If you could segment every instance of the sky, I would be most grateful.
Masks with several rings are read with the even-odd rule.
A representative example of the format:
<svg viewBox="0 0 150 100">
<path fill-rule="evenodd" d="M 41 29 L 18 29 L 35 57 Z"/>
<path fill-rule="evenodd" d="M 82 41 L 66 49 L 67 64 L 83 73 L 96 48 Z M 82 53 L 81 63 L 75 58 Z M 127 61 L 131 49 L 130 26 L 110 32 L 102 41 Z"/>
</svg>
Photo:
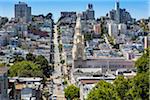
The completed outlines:
<svg viewBox="0 0 150 100">
<path fill-rule="evenodd" d="M 53 14 L 53 18 L 54 18 L 56 22 L 60 16 L 60 12 L 63 11 L 75 11 L 79 13 L 86 10 L 86 7 L 88 3 L 94 4 L 93 5 L 93 7 L 95 11 L 95 15 L 97 19 L 98 18 L 101 16 L 105 16 L 110 10 L 114 9 L 116 0 L 0 0 L 0 16 L 9 17 L 9 18 L 14 17 L 14 4 L 16 4 L 20 1 L 22 1 L 28 4 L 28 6 L 31 6 L 32 8 L 32 14 L 34 15 L 43 14 L 45 15 L 50 12 Z M 133 18 L 139 19 L 144 18 L 148 18 L 150 15 L 150 0 L 119 0 L 120 2 L 120 8 L 124 8 L 130 13 Z"/>
</svg>

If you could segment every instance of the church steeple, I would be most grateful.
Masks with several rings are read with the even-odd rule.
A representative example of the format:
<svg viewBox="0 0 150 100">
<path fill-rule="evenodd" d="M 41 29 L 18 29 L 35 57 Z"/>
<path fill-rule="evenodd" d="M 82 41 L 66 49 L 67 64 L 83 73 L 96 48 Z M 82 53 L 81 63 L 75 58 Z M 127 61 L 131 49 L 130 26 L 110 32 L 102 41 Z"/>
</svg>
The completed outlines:
<svg viewBox="0 0 150 100">
<path fill-rule="evenodd" d="M 73 56 L 74 61 L 75 60 L 80 59 L 84 59 L 84 36 L 82 34 L 82 26 L 81 21 L 81 17 L 80 13 L 77 17 L 75 31 L 74 40 L 74 44 L 72 52 L 73 54 L 72 53 Z"/>
<path fill-rule="evenodd" d="M 81 29 L 82 31 L 81 22 L 81 16 L 82 15 L 78 14 L 76 22 L 75 31 L 76 36 L 77 35 L 81 35 Z"/>
</svg>

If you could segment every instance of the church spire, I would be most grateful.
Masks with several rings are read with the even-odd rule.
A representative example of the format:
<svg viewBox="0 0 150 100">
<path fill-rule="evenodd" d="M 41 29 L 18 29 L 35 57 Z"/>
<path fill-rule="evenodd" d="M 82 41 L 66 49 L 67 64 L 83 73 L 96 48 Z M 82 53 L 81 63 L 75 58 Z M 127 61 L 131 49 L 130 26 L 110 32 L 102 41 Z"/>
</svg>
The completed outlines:
<svg viewBox="0 0 150 100">
<path fill-rule="evenodd" d="M 83 59 L 82 60 L 86 57 L 84 57 L 84 36 L 82 35 L 82 31 L 81 18 L 80 13 L 77 17 L 75 31 L 74 37 L 74 41 L 73 52 L 72 51 L 73 55 L 72 53 L 73 57 L 74 60 L 78 60 L 81 59 L 79 60 Z"/>
<path fill-rule="evenodd" d="M 76 35 L 81 35 L 81 28 L 82 30 L 81 25 L 81 14 L 78 14 L 76 22 L 75 30 L 76 32 L 75 31 Z"/>
</svg>

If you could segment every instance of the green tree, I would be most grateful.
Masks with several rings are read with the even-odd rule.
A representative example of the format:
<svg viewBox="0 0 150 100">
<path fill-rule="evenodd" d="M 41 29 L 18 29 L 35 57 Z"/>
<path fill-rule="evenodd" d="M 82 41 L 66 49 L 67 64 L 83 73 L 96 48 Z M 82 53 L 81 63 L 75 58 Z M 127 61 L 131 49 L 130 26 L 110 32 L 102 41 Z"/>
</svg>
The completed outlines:
<svg viewBox="0 0 150 100">
<path fill-rule="evenodd" d="M 40 65 L 40 69 L 46 69 L 44 68 L 48 67 L 48 62 L 46 58 L 44 56 L 40 55 L 36 57 L 35 62 L 35 63 Z"/>
<path fill-rule="evenodd" d="M 111 45 L 112 45 L 116 44 L 114 42 L 114 37 L 108 35 L 108 40 Z"/>
<path fill-rule="evenodd" d="M 4 63 L 0 63 L 0 67 L 5 67 L 5 64 Z"/>
<path fill-rule="evenodd" d="M 145 32 L 149 32 L 149 30 L 148 23 L 142 22 L 140 22 L 139 25 L 143 30 Z"/>
<path fill-rule="evenodd" d="M 149 67 L 149 49 L 147 49 L 143 55 L 143 56 L 138 59 L 135 64 L 138 70 L 138 71 L 137 75 L 133 78 L 129 79 L 126 79 L 122 76 L 118 76 L 113 83 L 113 84 L 108 83 L 104 81 L 99 81 L 95 87 L 91 90 L 88 96 L 88 99 L 86 100 L 149 100 Z"/>
<path fill-rule="evenodd" d="M 63 45 L 61 44 L 58 45 L 59 52 L 62 52 Z"/>
<path fill-rule="evenodd" d="M 36 57 L 35 62 L 35 63 L 39 65 L 40 70 L 42 70 L 44 75 L 47 77 L 49 77 L 50 74 L 51 76 L 51 72 L 53 68 L 51 67 L 53 66 L 49 66 L 48 63 L 47 59 L 44 57 L 44 56 L 40 55 Z"/>
<path fill-rule="evenodd" d="M 64 92 L 65 90 L 65 97 L 69 100 L 73 100 L 79 98 L 79 93 L 80 89 L 74 85 L 72 85 L 68 86 L 67 88 L 65 88 Z"/>
<path fill-rule="evenodd" d="M 88 33 L 86 34 L 84 34 L 84 40 L 87 41 L 92 40 L 92 35 Z"/>
<path fill-rule="evenodd" d="M 128 92 L 126 94 L 126 98 L 130 100 L 149 100 L 149 73 L 147 72 L 145 73 L 140 73 L 134 77 L 131 81 L 131 86 L 132 86 Z"/>
<path fill-rule="evenodd" d="M 64 80 L 63 85 L 67 85 L 68 84 L 67 80 Z"/>
<path fill-rule="evenodd" d="M 150 54 L 149 56 L 150 52 L 150 48 L 146 49 L 144 54 L 135 62 L 135 65 L 137 68 L 138 73 L 147 72 L 149 70 L 150 64 Z"/>
<path fill-rule="evenodd" d="M 35 77 L 36 76 L 43 77 L 42 71 L 40 70 L 38 65 L 33 63 L 34 62 L 26 61 L 20 61 L 22 62 L 18 62 L 11 66 L 9 70 L 9 76 L 12 77 L 18 76 L 27 77 Z"/>
<path fill-rule="evenodd" d="M 65 63 L 65 60 L 61 60 L 60 63 L 63 64 Z"/>
<path fill-rule="evenodd" d="M 26 55 L 26 60 L 29 61 L 34 61 L 35 59 L 35 55 L 31 54 L 33 53 L 29 53 L 27 54 Z"/>
<path fill-rule="evenodd" d="M 88 96 L 87 100 L 114 100 L 118 99 L 117 94 L 112 84 L 107 82 L 103 80 L 99 81 L 96 85 L 90 92 Z"/>
<path fill-rule="evenodd" d="M 14 62 L 19 62 L 25 60 L 22 56 L 16 55 L 14 57 Z"/>
<path fill-rule="evenodd" d="M 117 92 L 117 96 L 121 99 L 119 100 L 124 100 L 127 98 L 125 96 L 128 91 L 130 87 L 129 82 L 128 84 L 128 79 L 125 79 L 124 76 L 118 76 L 115 80 L 113 86 L 114 84 L 115 91 Z"/>
</svg>

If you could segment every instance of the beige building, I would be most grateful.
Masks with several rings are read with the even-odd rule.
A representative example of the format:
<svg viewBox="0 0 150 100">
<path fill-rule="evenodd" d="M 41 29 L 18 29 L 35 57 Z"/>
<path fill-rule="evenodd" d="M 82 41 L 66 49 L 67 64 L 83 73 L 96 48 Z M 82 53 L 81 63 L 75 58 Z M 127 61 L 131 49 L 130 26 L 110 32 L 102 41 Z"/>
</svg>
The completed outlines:
<svg viewBox="0 0 150 100">
<path fill-rule="evenodd" d="M 150 36 L 145 36 L 144 39 L 144 47 L 145 49 L 149 47 L 150 47 Z"/>
<path fill-rule="evenodd" d="M 74 42 L 73 40 L 74 43 L 72 53 L 74 61 L 75 60 L 81 59 L 85 59 L 84 50 L 84 37 L 81 33 L 82 29 L 81 24 L 81 17 L 80 16 L 82 15 L 78 15 L 78 16 L 75 29 Z"/>
</svg>

